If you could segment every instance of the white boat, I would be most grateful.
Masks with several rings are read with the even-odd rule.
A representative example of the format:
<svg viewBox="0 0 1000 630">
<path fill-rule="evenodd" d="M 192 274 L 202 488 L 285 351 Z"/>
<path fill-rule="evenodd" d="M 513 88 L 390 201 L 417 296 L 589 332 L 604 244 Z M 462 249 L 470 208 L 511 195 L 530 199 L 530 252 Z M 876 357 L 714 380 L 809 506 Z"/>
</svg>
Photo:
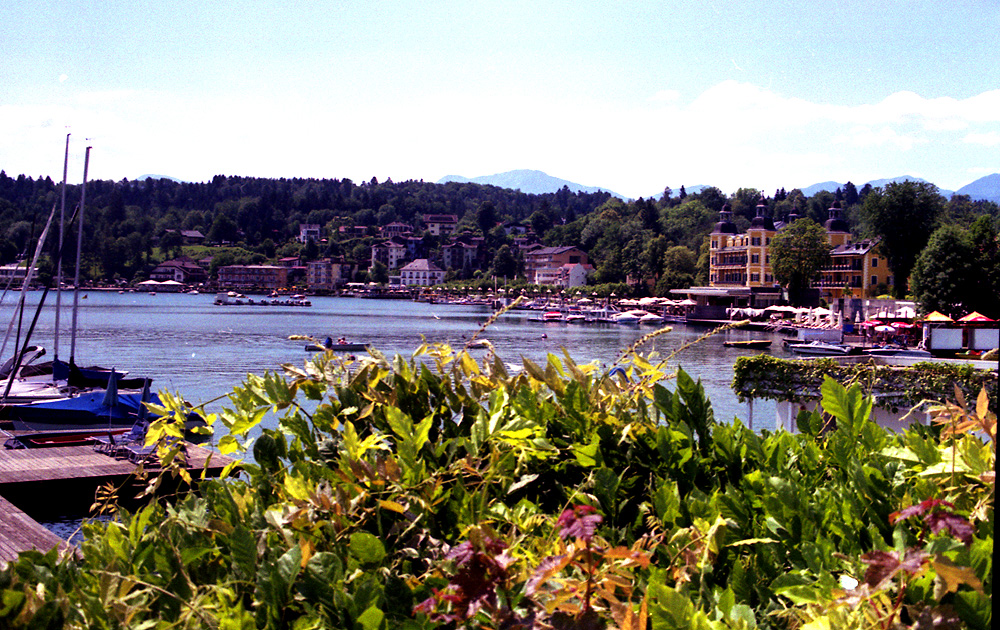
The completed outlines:
<svg viewBox="0 0 1000 630">
<path fill-rule="evenodd" d="M 542 322 L 560 322 L 564 321 L 564 317 L 562 313 L 558 311 L 550 311 L 545 313 L 542 317 Z"/>
<path fill-rule="evenodd" d="M 849 354 L 851 348 L 847 346 L 820 341 L 814 341 L 806 343 L 796 344 L 789 348 L 793 353 L 806 356 L 843 356 Z"/>
<path fill-rule="evenodd" d="M 874 347 L 862 350 L 862 354 L 869 356 L 894 357 L 921 358 L 930 359 L 934 356 L 928 351 L 923 349 L 917 348 L 883 347 Z"/>
<path fill-rule="evenodd" d="M 647 313 L 639 318 L 639 323 L 643 324 L 658 325 L 662 324 L 665 321 L 663 317 L 652 313 Z"/>
<path fill-rule="evenodd" d="M 645 313 L 643 312 L 631 311 L 627 311 L 614 316 L 614 321 L 619 324 L 638 324 L 641 318 Z"/>
</svg>

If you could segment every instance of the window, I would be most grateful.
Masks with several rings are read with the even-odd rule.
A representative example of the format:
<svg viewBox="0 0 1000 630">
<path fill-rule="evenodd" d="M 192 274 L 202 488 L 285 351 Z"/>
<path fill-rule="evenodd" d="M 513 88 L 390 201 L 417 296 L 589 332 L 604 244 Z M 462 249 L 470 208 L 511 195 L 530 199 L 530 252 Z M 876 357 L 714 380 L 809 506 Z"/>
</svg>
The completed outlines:
<svg viewBox="0 0 1000 630">
<path fill-rule="evenodd" d="M 751 245 L 754 246 L 760 246 L 761 244 L 761 238 L 759 237 L 751 237 Z"/>
<path fill-rule="evenodd" d="M 871 276 L 871 286 L 876 286 L 878 283 L 877 276 Z"/>
<path fill-rule="evenodd" d="M 873 257 L 872 259 L 872 263 L 871 265 L 873 268 L 878 267 L 878 259 L 877 257 Z"/>
<path fill-rule="evenodd" d="M 765 244 L 768 245 L 770 244 L 770 238 L 766 238 L 765 240 Z"/>
<path fill-rule="evenodd" d="M 760 278 L 760 274 L 758 273 L 752 273 L 751 272 L 750 277 L 751 282 L 759 282 Z"/>
<path fill-rule="evenodd" d="M 770 264 L 769 257 L 770 256 L 766 254 L 765 257 L 765 264 Z"/>
<path fill-rule="evenodd" d="M 718 248 L 718 242 L 716 239 L 712 239 L 711 244 L 711 248 L 715 249 Z"/>
<path fill-rule="evenodd" d="M 751 263 L 754 264 L 759 264 L 759 255 L 757 254 L 752 254 L 751 257 Z"/>
</svg>

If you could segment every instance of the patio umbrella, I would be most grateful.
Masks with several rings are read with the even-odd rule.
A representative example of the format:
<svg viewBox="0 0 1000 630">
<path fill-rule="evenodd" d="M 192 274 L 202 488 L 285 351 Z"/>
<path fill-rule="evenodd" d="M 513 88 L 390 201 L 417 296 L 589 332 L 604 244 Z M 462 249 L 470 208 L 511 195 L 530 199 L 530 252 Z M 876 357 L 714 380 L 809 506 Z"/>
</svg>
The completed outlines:
<svg viewBox="0 0 1000 630">
<path fill-rule="evenodd" d="M 895 327 L 888 325 L 878 325 L 873 329 L 877 332 L 895 332 Z"/>
<path fill-rule="evenodd" d="M 102 402 L 102 406 L 111 409 L 118 406 L 118 376 L 114 367 L 110 373 L 108 382 Z"/>
<path fill-rule="evenodd" d="M 981 314 L 976 311 L 973 312 L 959 319 L 958 321 L 963 322 L 991 322 L 996 321 Z"/>
<path fill-rule="evenodd" d="M 875 319 L 870 320 L 866 320 L 858 325 L 865 327 L 870 327 L 882 325 L 883 323 L 882 321 Z"/>
<path fill-rule="evenodd" d="M 905 322 L 898 322 L 891 325 L 894 326 L 892 327 L 899 329 L 907 329 L 912 328 L 915 326 L 913 324 Z"/>
<path fill-rule="evenodd" d="M 950 317 L 937 311 L 933 311 L 927 315 L 924 319 L 924 321 L 933 322 L 950 322 L 955 321 Z"/>
</svg>

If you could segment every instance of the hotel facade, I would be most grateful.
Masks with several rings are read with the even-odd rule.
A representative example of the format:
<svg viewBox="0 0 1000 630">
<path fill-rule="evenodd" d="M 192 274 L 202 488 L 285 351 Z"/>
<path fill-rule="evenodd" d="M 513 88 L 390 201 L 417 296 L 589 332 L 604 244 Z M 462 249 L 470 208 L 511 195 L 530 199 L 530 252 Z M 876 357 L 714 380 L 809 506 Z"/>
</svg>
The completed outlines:
<svg viewBox="0 0 1000 630">
<path fill-rule="evenodd" d="M 756 215 L 745 233 L 740 233 L 732 221 L 728 204 L 720 211 L 720 219 L 710 236 L 710 258 L 709 283 L 711 287 L 722 288 L 744 287 L 753 289 L 776 288 L 777 284 L 773 276 L 769 250 L 771 240 L 779 231 L 799 218 L 796 214 L 789 215 L 787 223 L 777 225 L 765 215 L 767 208 L 763 197 L 756 209 Z M 874 297 L 880 289 L 892 286 L 893 279 L 885 258 L 878 254 L 877 240 L 864 240 L 853 242 L 848 224 L 840 217 L 841 211 L 839 202 L 835 202 L 824 225 L 831 248 L 831 262 L 813 279 L 812 287 L 819 290 L 821 298 L 829 302 L 841 298 L 861 298 Z"/>
</svg>

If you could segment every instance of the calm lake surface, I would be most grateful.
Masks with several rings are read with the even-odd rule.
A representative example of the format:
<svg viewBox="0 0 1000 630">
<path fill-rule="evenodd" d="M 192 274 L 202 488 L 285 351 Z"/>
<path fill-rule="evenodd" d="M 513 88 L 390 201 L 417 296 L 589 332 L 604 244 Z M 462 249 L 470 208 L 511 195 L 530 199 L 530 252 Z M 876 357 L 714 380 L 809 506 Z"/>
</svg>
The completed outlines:
<svg viewBox="0 0 1000 630">
<path fill-rule="evenodd" d="M 354 298 L 313 297 L 311 307 L 214 305 L 214 294 L 158 294 L 93 291 L 81 293 L 75 357 L 79 365 L 100 365 L 152 378 L 154 389 L 178 392 L 195 406 L 225 395 L 248 374 L 279 369 L 283 363 L 302 364 L 309 356 L 302 342 L 287 339 L 292 334 L 367 342 L 385 354 L 410 356 L 422 341 L 443 342 L 459 349 L 492 314 L 487 307 Z M 520 369 L 522 355 L 543 365 L 549 352 L 561 356 L 564 347 L 579 364 L 595 361 L 608 368 L 634 340 L 656 329 L 650 326 L 547 323 L 530 321 L 537 311 L 509 311 L 481 336 L 491 341 L 499 357 L 511 368 Z M 749 419 L 748 405 L 737 401 L 730 387 L 735 359 L 751 352 L 722 346 L 724 339 L 773 338 L 771 353 L 785 357 L 793 356 L 782 349 L 779 334 L 732 330 L 685 350 L 672 362 L 703 382 L 718 420 Z M 707 328 L 673 324 L 673 330 L 654 339 L 643 351 L 655 350 L 663 356 L 706 332 Z M 49 292 L 31 342 L 46 347 L 50 359 L 54 350 L 55 293 Z M 63 291 L 61 298 L 59 357 L 69 359 L 73 293 Z M 753 405 L 754 427 L 774 427 L 774 406 L 760 400 Z M 18 295 L 8 294 L 0 310 L 0 323 L 10 322 Z M 31 291 L 27 302 L 36 306 L 43 292 Z M 207 405 L 208 411 L 216 411 L 226 404 L 224 399 Z M 23 329 L 28 329 L 32 309 L 24 317 Z M 4 355 L 13 354 L 13 335 Z"/>
<path fill-rule="evenodd" d="M 312 307 L 252 306 L 215 306 L 213 294 L 157 294 L 93 291 L 81 293 L 75 356 L 78 365 L 101 365 L 153 378 L 154 389 L 177 392 L 194 405 L 205 403 L 209 412 L 219 411 L 226 403 L 225 395 L 249 373 L 261 374 L 287 363 L 302 365 L 309 357 L 304 342 L 288 340 L 289 334 L 309 335 L 323 341 L 327 336 L 367 342 L 388 356 L 401 354 L 409 358 L 422 341 L 443 342 L 459 349 L 492 314 L 487 307 L 420 303 L 408 301 L 321 297 L 312 298 Z M 600 324 L 575 325 L 529 321 L 537 311 L 510 311 L 481 336 L 491 341 L 500 357 L 512 370 L 520 369 L 522 355 L 542 365 L 550 352 L 561 357 L 564 347 L 579 364 L 595 361 L 608 369 L 631 343 L 657 328 Z M 732 330 L 687 349 L 672 362 L 703 382 L 718 421 L 729 422 L 735 417 L 749 421 L 749 405 L 737 401 L 730 387 L 735 359 L 750 352 L 722 346 L 727 339 L 773 338 L 771 353 L 787 357 L 778 334 Z M 656 351 L 663 356 L 706 332 L 706 328 L 674 324 L 671 331 L 654 339 L 644 351 Z M 48 294 L 31 342 L 46 347 L 50 359 L 54 352 L 55 293 Z M 69 360 L 73 296 L 63 291 L 61 301 L 59 357 Z M 79 543 L 80 516 L 70 515 L 63 519 L 42 523 L 62 538 Z M 753 410 L 755 428 L 774 427 L 774 404 L 757 400 Z M 10 323 L 19 296 L 10 292 L 0 307 L 0 324 Z M 26 331 L 42 291 L 30 291 L 22 328 Z M 5 351 L 5 357 L 13 354 L 13 334 Z M 277 419 L 268 417 L 262 424 L 275 427 Z"/>
</svg>

